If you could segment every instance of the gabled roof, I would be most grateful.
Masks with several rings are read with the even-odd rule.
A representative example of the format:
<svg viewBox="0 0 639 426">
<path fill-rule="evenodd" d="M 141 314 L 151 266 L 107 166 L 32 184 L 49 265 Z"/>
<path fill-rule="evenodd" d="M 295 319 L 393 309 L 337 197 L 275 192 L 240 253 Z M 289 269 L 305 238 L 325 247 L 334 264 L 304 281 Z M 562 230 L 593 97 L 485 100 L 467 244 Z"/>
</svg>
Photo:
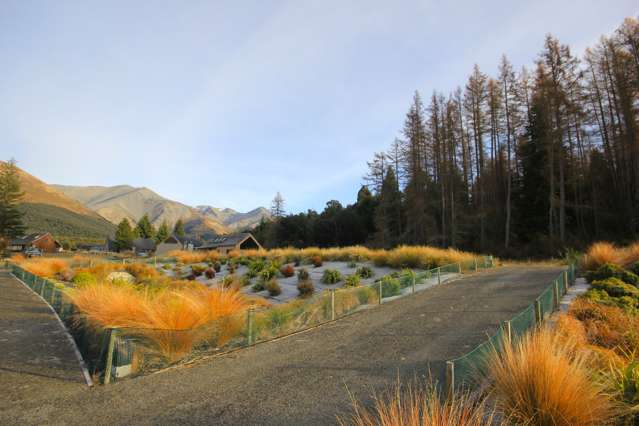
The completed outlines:
<svg viewBox="0 0 639 426">
<path fill-rule="evenodd" d="M 241 233 L 237 234 L 224 235 L 218 236 L 208 241 L 197 249 L 213 249 L 221 247 L 233 247 L 244 242 L 245 241 L 250 238 L 256 241 L 252 234 L 248 233 Z"/>
<path fill-rule="evenodd" d="M 140 251 L 150 251 L 155 250 L 156 246 L 156 242 L 152 239 L 146 238 L 138 238 L 133 240 L 132 245 L 135 250 Z"/>
<path fill-rule="evenodd" d="M 34 243 L 40 239 L 48 235 L 50 235 L 50 233 L 46 232 L 44 233 L 33 233 L 22 237 L 16 238 L 11 241 L 11 245 L 29 245 Z"/>
</svg>

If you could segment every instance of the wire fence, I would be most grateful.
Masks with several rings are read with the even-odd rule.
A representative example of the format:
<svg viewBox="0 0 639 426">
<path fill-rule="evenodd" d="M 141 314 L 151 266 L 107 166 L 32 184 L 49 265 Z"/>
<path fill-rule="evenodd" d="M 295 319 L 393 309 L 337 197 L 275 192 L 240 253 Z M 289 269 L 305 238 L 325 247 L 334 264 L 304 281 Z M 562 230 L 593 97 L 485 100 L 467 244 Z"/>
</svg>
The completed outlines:
<svg viewBox="0 0 639 426">
<path fill-rule="evenodd" d="M 575 278 L 575 266 L 571 264 L 568 269 L 560 273 L 533 303 L 528 306 L 514 317 L 502 324 L 496 333 L 471 351 L 458 358 L 446 362 L 446 382 L 449 391 L 462 387 L 473 387 L 480 378 L 485 376 L 488 360 L 492 353 L 501 351 L 505 343 L 515 341 L 527 332 L 538 326 L 554 312 L 559 309 L 561 297 L 568 292 L 568 287 L 574 284 Z"/>
<path fill-rule="evenodd" d="M 406 297 L 455 278 L 461 274 L 494 267 L 492 255 L 466 262 L 450 264 L 424 271 L 403 270 L 380 278 L 371 284 L 327 290 L 308 297 L 269 307 L 256 309 L 252 308 L 223 317 L 216 321 L 194 329 L 175 330 L 139 328 L 102 328 L 87 324 L 85 317 L 79 313 L 66 292 L 65 285 L 36 276 L 14 264 L 9 264 L 12 273 L 45 299 L 56 311 L 71 333 L 95 381 L 107 384 L 122 378 L 145 375 L 179 363 L 188 363 L 200 358 L 214 356 L 300 332 L 398 298 Z"/>
</svg>

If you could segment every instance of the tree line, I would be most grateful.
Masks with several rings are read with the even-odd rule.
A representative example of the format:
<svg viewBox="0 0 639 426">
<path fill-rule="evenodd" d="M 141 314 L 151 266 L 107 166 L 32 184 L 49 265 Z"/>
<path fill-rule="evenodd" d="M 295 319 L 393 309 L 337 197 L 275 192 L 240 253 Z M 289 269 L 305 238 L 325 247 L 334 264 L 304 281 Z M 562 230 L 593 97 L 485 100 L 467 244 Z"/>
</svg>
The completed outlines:
<svg viewBox="0 0 639 426">
<path fill-rule="evenodd" d="M 639 88 L 639 21 L 628 17 L 612 35 L 603 37 L 580 58 L 552 35 L 547 36 L 533 67 L 517 70 L 504 55 L 501 59 L 497 75 L 489 77 L 476 64 L 465 83 L 451 93 L 433 92 L 426 100 L 416 91 L 405 118 L 400 137 L 393 141 L 387 151 L 374 153 L 356 203 L 345 207 L 336 201 L 329 201 L 322 213 L 311 211 L 294 215 L 276 215 L 274 221 L 261 223 L 255 232 L 267 246 L 284 246 L 365 244 L 378 247 L 391 247 L 401 244 L 427 244 L 492 252 L 504 255 L 554 254 L 567 247 L 580 247 L 594 240 L 605 239 L 622 242 L 636 238 L 639 230 L 639 145 L 638 122 Z"/>
<path fill-rule="evenodd" d="M 134 240 L 138 238 L 151 239 L 157 244 L 165 242 L 172 234 L 179 238 L 184 238 L 185 234 L 184 224 L 182 219 L 178 219 L 174 226 L 172 231 L 167 222 L 163 221 L 156 231 L 147 214 L 144 214 L 133 227 L 127 218 L 123 218 L 117 226 L 114 238 L 115 247 L 117 251 L 131 250 Z"/>
</svg>

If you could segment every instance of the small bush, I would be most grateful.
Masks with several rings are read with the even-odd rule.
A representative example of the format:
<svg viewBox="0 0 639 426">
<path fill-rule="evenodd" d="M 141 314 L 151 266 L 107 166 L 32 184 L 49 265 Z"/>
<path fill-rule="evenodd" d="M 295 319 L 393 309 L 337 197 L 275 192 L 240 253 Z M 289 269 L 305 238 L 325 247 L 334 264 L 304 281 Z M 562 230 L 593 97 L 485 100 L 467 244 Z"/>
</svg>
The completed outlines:
<svg viewBox="0 0 639 426">
<path fill-rule="evenodd" d="M 197 277 L 202 275 L 206 269 L 204 266 L 198 265 L 192 265 L 191 268 L 192 273 Z"/>
<path fill-rule="evenodd" d="M 357 268 L 357 263 L 353 261 L 351 261 L 346 265 L 350 268 Z"/>
<path fill-rule="evenodd" d="M 93 284 L 97 282 L 96 278 L 92 273 L 88 272 L 79 272 L 74 275 L 72 283 L 73 282 L 76 286 L 80 286 L 89 284 Z"/>
<path fill-rule="evenodd" d="M 236 272 L 235 271 L 237 270 L 237 264 L 234 262 L 229 262 L 227 265 L 227 269 L 231 275 L 232 274 Z"/>
<path fill-rule="evenodd" d="M 297 288 L 301 297 L 307 297 L 311 295 L 315 291 L 313 282 L 307 279 L 308 280 L 302 280 L 297 284 Z"/>
<path fill-rule="evenodd" d="M 265 290 L 265 284 L 263 281 L 259 280 L 257 282 L 253 284 L 251 288 L 253 292 L 259 292 Z"/>
<path fill-rule="evenodd" d="M 328 269 L 324 271 L 324 272 L 321 279 L 322 283 L 327 284 L 333 284 L 337 283 L 342 280 L 342 276 L 340 272 L 334 269 Z"/>
<path fill-rule="evenodd" d="M 632 266 L 630 266 L 629 270 L 636 275 L 639 276 L 639 262 L 635 262 Z"/>
<path fill-rule="evenodd" d="M 166 263 L 165 263 L 160 267 L 164 270 L 168 270 L 172 269 L 170 264 Z"/>
<path fill-rule="evenodd" d="M 374 272 L 372 268 L 367 266 L 362 266 L 358 268 L 357 267 L 356 274 L 359 276 L 363 279 L 366 279 L 374 277 Z"/>
<path fill-rule="evenodd" d="M 242 287 L 247 286 L 251 284 L 251 278 L 246 274 L 240 278 L 240 283 Z"/>
<path fill-rule="evenodd" d="M 221 270 L 221 263 L 217 261 L 216 261 L 213 266 L 213 267 L 215 271 L 215 272 L 219 273 Z"/>
<path fill-rule="evenodd" d="M 610 278 L 616 278 L 628 284 L 631 284 L 635 286 L 639 285 L 639 276 L 632 272 L 624 269 L 612 263 L 606 263 L 594 271 L 590 271 L 586 273 L 586 279 L 591 283 L 598 280 L 604 280 Z"/>
<path fill-rule="evenodd" d="M 399 280 L 389 275 L 388 275 L 381 278 L 382 288 L 382 297 L 389 297 L 401 294 L 401 285 Z"/>
<path fill-rule="evenodd" d="M 259 274 L 259 280 L 265 283 L 276 277 L 279 271 L 278 270 L 274 265 L 270 265 L 270 266 L 263 269 Z"/>
<path fill-rule="evenodd" d="M 303 269 L 299 269 L 297 273 L 298 281 L 299 282 L 301 282 L 309 280 L 310 276 L 309 272 L 306 269 L 302 268 Z"/>
<path fill-rule="evenodd" d="M 285 278 L 291 277 L 295 275 L 295 270 L 293 266 L 289 264 L 290 265 L 286 265 L 281 268 L 280 267 L 280 272 Z"/>
<path fill-rule="evenodd" d="M 614 277 L 613 277 L 602 280 L 599 280 L 592 282 L 592 288 L 598 290 L 602 290 L 606 292 L 609 296 L 616 297 L 628 296 L 635 297 L 639 297 L 639 289 L 629 284 L 627 284 L 619 279 Z"/>
<path fill-rule="evenodd" d="M 316 255 L 311 257 L 311 264 L 315 267 L 321 267 L 323 264 L 322 257 L 318 255 Z"/>
<path fill-rule="evenodd" d="M 344 281 L 344 286 L 347 287 L 356 287 L 360 285 L 361 283 L 361 279 L 359 275 L 355 274 L 346 277 Z"/>
<path fill-rule="evenodd" d="M 269 293 L 270 296 L 277 296 L 281 294 L 282 290 L 279 284 L 276 279 L 271 279 L 265 284 L 265 288 Z"/>
<path fill-rule="evenodd" d="M 207 268 L 204 273 L 207 279 L 212 279 L 215 277 L 216 273 L 214 269 L 210 268 Z"/>
</svg>

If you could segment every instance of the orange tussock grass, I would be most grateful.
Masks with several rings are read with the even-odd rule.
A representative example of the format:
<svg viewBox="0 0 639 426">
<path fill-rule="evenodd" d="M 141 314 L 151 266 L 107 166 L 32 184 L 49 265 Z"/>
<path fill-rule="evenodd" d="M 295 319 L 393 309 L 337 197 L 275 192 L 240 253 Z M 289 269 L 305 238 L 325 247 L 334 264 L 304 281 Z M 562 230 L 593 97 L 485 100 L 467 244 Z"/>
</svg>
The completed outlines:
<svg viewBox="0 0 639 426">
<path fill-rule="evenodd" d="M 612 402 L 601 387 L 593 380 L 586 353 L 575 349 L 574 344 L 566 341 L 558 334 L 546 327 L 531 334 L 527 334 L 515 343 L 506 345 L 501 353 L 494 351 L 488 362 L 488 373 L 492 379 L 492 395 L 495 399 L 497 407 L 511 423 L 521 424 L 571 426 L 576 425 L 606 425 L 616 414 Z"/>
<path fill-rule="evenodd" d="M 169 257 L 174 257 L 177 261 L 185 264 L 189 264 L 207 262 L 213 262 L 217 261 L 221 257 L 217 251 L 192 251 L 176 250 L 168 253 Z"/>
<path fill-rule="evenodd" d="M 244 312 L 250 301 L 237 291 L 227 291 L 202 287 L 196 288 L 188 287 L 176 289 L 162 289 L 153 292 L 136 290 L 134 287 L 125 285 L 97 284 L 74 290 L 70 295 L 73 301 L 90 323 L 98 326 L 123 328 L 125 333 L 138 334 L 147 337 L 165 357 L 173 361 L 188 353 L 196 343 L 211 334 L 211 329 L 228 339 L 230 334 L 223 330 L 215 330 L 216 321 Z"/>
<path fill-rule="evenodd" d="M 31 273 L 41 277 L 54 278 L 65 272 L 70 270 L 69 264 L 65 260 L 58 258 L 30 258 L 22 260 L 19 264 L 20 266 Z"/>
<path fill-rule="evenodd" d="M 605 348 L 614 350 L 621 355 L 628 353 L 639 351 L 639 317 L 629 314 L 622 309 L 614 306 L 608 306 L 593 302 L 581 298 L 574 301 L 568 313 L 583 323 L 589 344 Z"/>
<path fill-rule="evenodd" d="M 404 387 L 398 382 L 392 389 L 383 394 L 374 396 L 374 405 L 369 409 L 353 399 L 353 414 L 347 418 L 337 418 L 340 425 L 367 426 L 482 426 L 497 425 L 502 424 L 495 419 L 494 411 L 487 406 L 485 399 L 473 397 L 465 392 L 460 392 L 446 398 L 441 395 L 435 384 L 423 385 L 409 385 Z"/>
<path fill-rule="evenodd" d="M 594 270 L 606 263 L 612 263 L 621 266 L 629 266 L 639 261 L 639 242 L 637 242 L 625 247 L 619 247 L 607 242 L 598 242 L 591 245 L 584 256 L 583 265 L 586 270 Z"/>
</svg>

